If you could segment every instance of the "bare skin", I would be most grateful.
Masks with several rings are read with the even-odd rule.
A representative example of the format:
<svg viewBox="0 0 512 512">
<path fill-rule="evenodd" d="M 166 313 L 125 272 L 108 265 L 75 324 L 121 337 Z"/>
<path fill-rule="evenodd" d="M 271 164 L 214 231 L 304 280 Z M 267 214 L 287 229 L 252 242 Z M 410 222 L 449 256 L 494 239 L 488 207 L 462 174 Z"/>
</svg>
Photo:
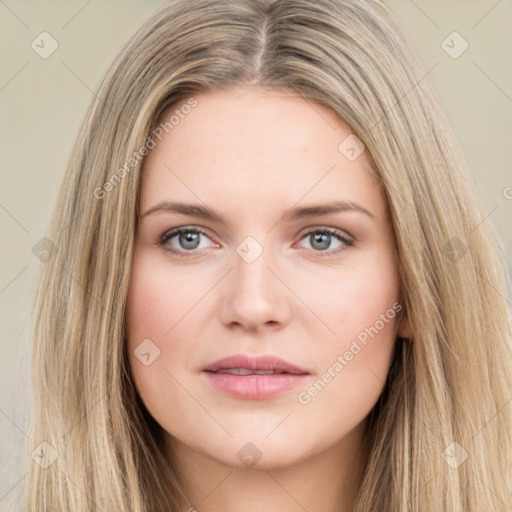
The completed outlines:
<svg viewBox="0 0 512 512">
<path fill-rule="evenodd" d="M 363 435 L 366 418 L 382 392 L 396 336 L 409 336 L 409 326 L 398 312 L 400 289 L 393 237 L 385 197 L 369 169 L 365 152 L 353 160 L 338 146 L 351 132 L 349 127 L 326 108 L 282 92 L 248 88 L 237 91 L 196 94 L 197 106 L 151 150 L 144 163 L 134 259 L 127 308 L 127 340 L 133 377 L 144 404 L 166 433 L 167 452 L 188 497 L 181 510 L 191 506 L 202 512 L 308 511 L 351 512 L 364 469 L 366 447 Z M 212 385 L 202 369 L 216 360 L 238 353 L 277 355 L 309 372 L 299 386 L 268 399 L 248 399 L 230 396 Z M 163 210 L 144 215 L 162 200 L 210 207 L 223 217 L 224 222 Z M 282 218 L 290 209 L 336 202 L 346 201 L 343 211 L 294 219 Z M 146 353 L 160 354 L 147 366 L 134 353 L 145 339 Z M 179 227 L 187 227 L 189 236 L 176 234 L 158 246 L 159 237 Z M 362 333 L 372 325 L 377 332 L 362 344 Z M 243 254 L 259 255 L 249 263 Z M 326 227 L 336 232 L 322 236 Z M 311 390 L 320 379 L 324 385 Z"/>
</svg>

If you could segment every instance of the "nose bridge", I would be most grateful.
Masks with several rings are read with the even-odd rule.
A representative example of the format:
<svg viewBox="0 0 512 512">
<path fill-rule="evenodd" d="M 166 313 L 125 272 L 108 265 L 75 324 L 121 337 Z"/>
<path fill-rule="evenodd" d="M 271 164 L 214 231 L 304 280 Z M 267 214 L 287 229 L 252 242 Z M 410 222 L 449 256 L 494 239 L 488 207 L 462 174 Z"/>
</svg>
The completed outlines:
<svg viewBox="0 0 512 512">
<path fill-rule="evenodd" d="M 237 291 L 246 296 L 250 295 L 254 297 L 261 296 L 263 298 L 268 295 L 271 278 L 274 277 L 267 266 L 272 266 L 273 257 L 268 236 L 263 241 L 263 236 L 255 237 L 250 235 L 240 242 L 236 249 L 234 278 Z"/>
<path fill-rule="evenodd" d="M 252 327 L 270 322 L 282 322 L 285 318 L 284 287 L 270 269 L 275 266 L 275 258 L 270 243 L 270 237 L 262 237 L 248 236 L 239 243 L 233 256 L 233 270 L 230 274 L 229 291 L 226 295 L 223 312 L 224 322 L 235 322 Z"/>
</svg>

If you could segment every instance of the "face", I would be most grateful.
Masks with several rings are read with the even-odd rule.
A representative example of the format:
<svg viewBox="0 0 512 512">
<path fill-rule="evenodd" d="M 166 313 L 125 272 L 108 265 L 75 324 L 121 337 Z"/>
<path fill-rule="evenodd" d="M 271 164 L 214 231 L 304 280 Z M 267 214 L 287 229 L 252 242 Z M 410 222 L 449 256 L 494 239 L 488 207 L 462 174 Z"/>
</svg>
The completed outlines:
<svg viewBox="0 0 512 512">
<path fill-rule="evenodd" d="M 361 153 L 350 128 L 325 107 L 279 91 L 241 89 L 237 92 L 211 92 L 194 95 L 197 105 L 187 111 L 145 158 L 140 198 L 140 212 L 126 314 L 127 344 L 132 375 L 139 393 L 149 412 L 165 431 L 169 446 L 236 467 L 256 463 L 262 468 L 286 466 L 360 439 L 365 419 L 383 390 L 396 335 L 407 336 L 407 325 L 400 321 L 400 292 L 394 244 L 385 197 L 369 168 L 366 152 Z M 243 357 L 226 363 L 213 364 L 229 356 Z"/>
</svg>

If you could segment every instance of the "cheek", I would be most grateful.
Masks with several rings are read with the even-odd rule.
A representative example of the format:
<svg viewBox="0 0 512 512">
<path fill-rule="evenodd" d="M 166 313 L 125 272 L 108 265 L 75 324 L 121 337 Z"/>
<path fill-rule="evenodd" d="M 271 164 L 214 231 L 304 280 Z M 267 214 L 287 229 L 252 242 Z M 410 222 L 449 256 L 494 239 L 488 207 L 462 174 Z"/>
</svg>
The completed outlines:
<svg viewBox="0 0 512 512">
<path fill-rule="evenodd" d="M 360 410 L 361 414 L 369 411 L 376 401 L 381 392 L 388 373 L 395 341 L 395 330 L 402 306 L 398 303 L 399 295 L 399 281 L 392 252 L 382 252 L 374 257 L 363 258 L 343 271 L 335 282 L 328 282 L 323 294 L 315 294 L 317 310 L 321 312 L 321 317 L 336 334 L 324 336 L 320 343 L 315 343 L 317 360 L 317 380 L 311 388 L 305 390 L 304 403 L 314 396 L 318 406 L 328 407 L 334 402 L 343 403 L 343 407 Z"/>
<path fill-rule="evenodd" d="M 392 249 L 387 247 L 382 250 L 364 254 L 350 262 L 338 271 L 334 278 L 332 272 L 324 276 L 316 276 L 315 282 L 311 281 L 304 285 L 303 293 L 311 307 L 330 329 L 331 333 L 323 337 L 324 341 L 330 341 L 327 346 L 332 346 L 335 339 L 342 346 L 377 323 L 378 330 L 389 336 L 393 336 L 390 332 L 398 317 L 398 312 L 393 305 L 397 304 L 400 296 L 399 279 Z M 384 326 L 381 320 L 386 321 Z"/>
<path fill-rule="evenodd" d="M 141 251 L 134 258 L 127 299 L 125 319 L 126 323 L 126 345 L 132 375 L 136 386 L 143 401 L 149 410 L 159 409 L 163 404 L 158 404 L 162 396 L 161 390 L 169 387 L 171 378 L 166 370 L 169 365 L 167 359 L 166 334 L 186 313 L 179 305 L 191 303 L 186 296 L 186 288 L 179 286 L 174 279 L 170 279 L 158 263 L 151 260 Z M 179 352 L 180 347 L 176 345 L 173 349 L 173 353 Z"/>
<path fill-rule="evenodd" d="M 127 299 L 126 320 L 129 348 L 133 350 L 139 342 L 146 338 L 162 341 L 168 332 L 186 313 L 185 305 L 190 305 L 195 296 L 193 287 L 180 282 L 180 274 L 170 275 L 168 269 L 142 250 L 135 256 Z"/>
<path fill-rule="evenodd" d="M 207 290 L 202 289 L 198 278 L 193 276 L 177 267 L 174 271 L 170 271 L 165 259 L 158 258 L 148 249 L 138 248 L 135 253 L 132 267 L 130 285 L 128 289 L 125 319 L 126 323 L 126 344 L 131 372 L 136 387 L 142 400 L 154 418 L 162 424 L 172 405 L 188 399 L 179 382 L 193 370 L 192 366 L 196 347 L 193 342 L 197 334 L 197 317 L 201 309 L 198 303 Z"/>
</svg>

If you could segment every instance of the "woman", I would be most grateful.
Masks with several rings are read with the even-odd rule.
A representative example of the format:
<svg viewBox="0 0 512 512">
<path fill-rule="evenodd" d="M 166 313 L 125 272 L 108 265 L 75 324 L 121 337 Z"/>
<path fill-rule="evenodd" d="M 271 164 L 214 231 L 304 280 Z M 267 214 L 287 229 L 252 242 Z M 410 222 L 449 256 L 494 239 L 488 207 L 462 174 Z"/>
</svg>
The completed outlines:
<svg viewBox="0 0 512 512">
<path fill-rule="evenodd" d="M 57 250 L 42 269 L 35 305 L 32 424 L 27 448 L 30 472 L 25 508 L 29 510 L 117 511 L 244 510 L 412 511 L 475 512 L 511 509 L 511 336 L 506 273 L 496 236 L 468 179 L 467 165 L 425 73 L 385 6 L 374 0 L 270 1 L 174 1 L 145 23 L 114 62 L 88 112 L 68 166 L 49 237 Z"/>
</svg>

